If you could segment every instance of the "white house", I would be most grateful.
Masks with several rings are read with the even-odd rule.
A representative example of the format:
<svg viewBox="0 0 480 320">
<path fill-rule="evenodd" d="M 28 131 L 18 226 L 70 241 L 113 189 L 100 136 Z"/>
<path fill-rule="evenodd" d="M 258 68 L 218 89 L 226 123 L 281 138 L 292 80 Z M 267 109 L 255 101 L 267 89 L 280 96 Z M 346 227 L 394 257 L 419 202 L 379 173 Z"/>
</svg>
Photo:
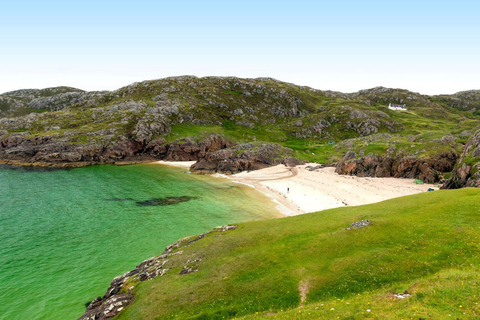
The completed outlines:
<svg viewBox="0 0 480 320">
<path fill-rule="evenodd" d="M 392 104 L 390 102 L 388 107 L 390 110 L 394 110 L 407 111 L 406 104 L 399 105 L 397 104 Z"/>
</svg>

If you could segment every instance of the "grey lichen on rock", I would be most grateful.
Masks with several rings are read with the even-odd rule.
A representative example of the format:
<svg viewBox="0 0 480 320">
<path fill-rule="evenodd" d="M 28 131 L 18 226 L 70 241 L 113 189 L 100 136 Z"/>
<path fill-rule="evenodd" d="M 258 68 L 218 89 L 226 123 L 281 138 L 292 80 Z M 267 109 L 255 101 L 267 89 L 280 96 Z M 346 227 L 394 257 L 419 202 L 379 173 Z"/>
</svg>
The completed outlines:
<svg viewBox="0 0 480 320">
<path fill-rule="evenodd" d="M 351 224 L 350 223 L 350 227 L 344 229 L 344 230 L 348 230 L 357 229 L 363 228 L 370 225 L 370 220 L 359 220 L 361 221 L 357 221 Z"/>
</svg>

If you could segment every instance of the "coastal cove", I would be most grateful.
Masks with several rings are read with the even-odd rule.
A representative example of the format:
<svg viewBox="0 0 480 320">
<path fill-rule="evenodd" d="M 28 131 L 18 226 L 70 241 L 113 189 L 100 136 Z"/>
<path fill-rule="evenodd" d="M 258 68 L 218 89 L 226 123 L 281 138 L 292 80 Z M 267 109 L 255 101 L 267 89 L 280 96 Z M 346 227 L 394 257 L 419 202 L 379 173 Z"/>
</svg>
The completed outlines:
<svg viewBox="0 0 480 320">
<path fill-rule="evenodd" d="M 276 208 L 283 216 L 291 216 L 325 210 L 338 207 L 362 205 L 374 203 L 395 198 L 439 189 L 439 185 L 426 183 L 416 184 L 414 179 L 398 178 L 381 178 L 340 175 L 336 173 L 335 167 L 322 165 L 317 163 L 308 163 L 292 167 L 278 165 L 252 171 L 246 171 L 230 175 L 214 174 L 214 177 L 226 179 L 251 187 L 270 198 L 276 204 Z M 181 168 L 189 168 L 195 161 L 157 161 L 158 164 Z"/>
<path fill-rule="evenodd" d="M 28 171 L 22 168 L 0 167 L 0 279 L 5 295 L 0 306 L 0 319 L 75 319 L 85 311 L 85 304 L 104 292 L 112 278 L 132 269 L 143 260 L 161 253 L 166 245 L 186 236 L 201 233 L 220 225 L 275 217 L 279 216 L 274 204 L 263 195 L 248 187 L 228 181 L 207 176 L 188 174 L 186 169 L 147 164 L 124 166 L 103 165 L 69 170 L 45 171 Z"/>
</svg>

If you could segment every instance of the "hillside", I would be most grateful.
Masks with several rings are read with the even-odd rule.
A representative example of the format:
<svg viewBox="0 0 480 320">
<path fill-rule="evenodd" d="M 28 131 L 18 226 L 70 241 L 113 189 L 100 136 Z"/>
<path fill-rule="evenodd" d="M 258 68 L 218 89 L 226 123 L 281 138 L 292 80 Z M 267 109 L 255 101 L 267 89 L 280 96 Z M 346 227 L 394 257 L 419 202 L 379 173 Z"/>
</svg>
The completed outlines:
<svg viewBox="0 0 480 320">
<path fill-rule="evenodd" d="M 88 101 L 105 93 L 106 92 L 86 92 L 79 89 L 68 87 L 54 87 L 56 88 L 38 89 L 26 89 L 13 91 L 0 94 L 0 117 L 22 116 L 31 113 L 37 113 L 60 110 L 69 106 L 81 103 L 88 103 Z"/>
<path fill-rule="evenodd" d="M 466 189 L 430 192 L 386 201 L 371 205 L 334 209 L 300 216 L 241 224 L 236 227 L 223 227 L 202 235 L 186 238 L 167 248 L 163 255 L 147 260 L 133 271 L 115 279 L 104 298 L 96 299 L 87 310 L 86 319 L 97 313 L 100 317 L 120 313 L 117 319 L 172 319 L 216 319 L 236 317 L 255 318 L 352 318 L 421 318 L 480 318 L 478 302 L 478 283 L 480 258 L 478 244 L 480 220 L 480 209 L 478 205 L 479 189 Z"/>
<path fill-rule="evenodd" d="M 268 78 L 251 79 L 183 76 L 135 83 L 111 92 L 88 92 L 66 87 L 37 90 L 20 90 L 0 95 L 2 110 L 0 121 L 0 161 L 11 164 L 53 166 L 78 166 L 107 163 L 150 161 L 154 159 L 183 160 L 198 160 L 217 151 L 209 165 L 215 172 L 215 162 L 226 161 L 231 164 L 227 169 L 231 171 L 288 161 L 284 159 L 270 158 L 262 160 L 259 154 L 251 151 L 259 149 L 290 148 L 291 152 L 272 152 L 272 154 L 288 154 L 302 160 L 334 164 L 342 160 L 344 167 L 339 168 L 339 173 L 365 175 L 406 177 L 405 173 L 432 183 L 448 177 L 463 150 L 463 146 L 473 134 L 480 118 L 475 108 L 480 105 L 480 101 L 477 90 L 446 96 L 427 96 L 405 90 L 379 87 L 348 94 L 302 87 Z M 406 103 L 408 111 L 392 111 L 387 108 L 389 103 Z M 231 150 L 225 153 L 217 153 L 223 149 Z M 228 149 L 242 143 L 233 150 Z"/>
<path fill-rule="evenodd" d="M 457 108 L 461 110 L 467 110 L 471 112 L 476 114 L 480 114 L 480 110 L 478 102 L 480 99 L 480 90 L 470 90 L 468 91 L 464 91 L 456 93 L 452 95 L 440 95 L 432 97 L 434 101 L 446 104 L 454 108 Z"/>
</svg>

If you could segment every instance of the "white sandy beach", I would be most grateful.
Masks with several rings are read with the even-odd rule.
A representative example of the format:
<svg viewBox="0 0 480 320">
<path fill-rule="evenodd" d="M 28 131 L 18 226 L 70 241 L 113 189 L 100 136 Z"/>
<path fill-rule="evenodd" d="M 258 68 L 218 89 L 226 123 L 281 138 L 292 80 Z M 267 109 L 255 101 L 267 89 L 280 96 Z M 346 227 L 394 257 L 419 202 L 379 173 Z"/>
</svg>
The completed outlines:
<svg viewBox="0 0 480 320">
<path fill-rule="evenodd" d="M 402 196 L 425 192 L 430 188 L 439 189 L 430 184 L 416 185 L 413 179 L 383 178 L 364 178 L 353 176 L 337 175 L 333 167 L 322 168 L 311 171 L 305 167 L 315 167 L 319 164 L 306 164 L 292 168 L 280 165 L 250 172 L 244 172 L 228 176 L 224 175 L 215 175 L 233 180 L 235 182 L 245 184 L 255 188 L 271 198 L 277 203 L 277 208 L 283 215 L 295 215 L 344 206 L 350 206 L 368 204 Z M 162 162 L 158 163 L 186 168 L 195 162 Z"/>
<path fill-rule="evenodd" d="M 189 168 L 197 161 L 164 161 L 162 160 L 155 163 L 165 165 L 171 166 L 185 168 Z"/>
</svg>

